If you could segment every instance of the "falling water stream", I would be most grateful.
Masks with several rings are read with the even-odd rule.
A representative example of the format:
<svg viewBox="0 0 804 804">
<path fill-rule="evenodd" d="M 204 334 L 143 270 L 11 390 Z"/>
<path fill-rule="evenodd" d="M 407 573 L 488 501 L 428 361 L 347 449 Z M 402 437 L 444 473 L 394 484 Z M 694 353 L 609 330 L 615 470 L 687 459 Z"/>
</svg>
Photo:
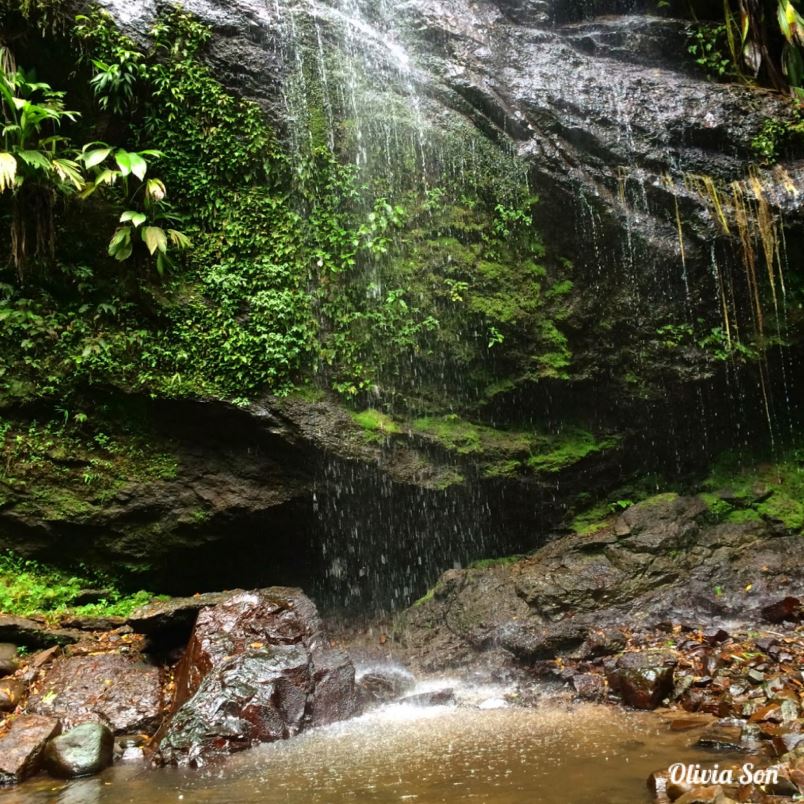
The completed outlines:
<svg viewBox="0 0 804 804">
<path fill-rule="evenodd" d="M 533 709 L 509 704 L 504 688 L 478 687 L 453 679 L 433 683 L 457 688 L 457 705 L 427 707 L 402 703 L 388 704 L 349 721 L 309 731 L 291 740 L 262 746 L 198 770 L 152 768 L 142 762 L 120 762 L 97 777 L 65 783 L 49 779 L 34 780 L 20 790 L 0 791 L 0 803 L 55 802 L 62 804 L 163 804 L 180 801 L 279 804 L 346 804 L 350 802 L 463 802 L 565 804 L 635 804 L 651 801 L 645 782 L 651 772 L 677 762 L 706 760 L 694 747 L 696 732 L 672 732 L 658 715 L 548 701 Z M 478 130 L 467 136 L 467 147 L 459 156 L 439 146 L 453 126 L 473 129 L 465 118 L 431 102 L 426 73 L 404 46 L 404 28 L 393 0 L 268 0 L 281 24 L 282 59 L 287 71 L 282 88 L 289 151 L 297 158 L 317 144 L 337 151 L 367 182 L 378 181 L 386 191 L 413 187 L 423 194 L 445 176 L 459 184 L 475 171 L 489 142 Z M 333 607 L 365 607 L 375 600 L 394 610 L 409 604 L 424 579 L 502 548 L 485 491 L 474 489 L 451 499 L 411 488 L 401 506 L 398 489 L 382 473 L 368 474 L 363 466 L 333 459 L 319 467 L 315 493 L 316 538 L 323 554 L 321 588 L 308 590 L 318 599 L 327 594 Z M 601 279 L 612 259 L 620 263 L 635 298 L 635 321 L 644 313 L 639 301 L 649 256 L 633 232 L 652 215 L 644 175 L 634 162 L 621 167 L 620 192 L 626 226 L 622 243 L 609 247 L 595 198 L 581 195 L 574 214 L 578 238 L 588 240 L 596 264 L 586 275 Z M 620 121 L 622 151 L 633 151 L 634 109 L 620 87 L 613 86 L 607 101 Z M 502 140 L 493 147 L 506 167 L 528 193 L 527 172 Z M 712 245 L 712 309 L 726 304 L 720 288 L 726 268 Z M 691 293 L 682 237 L 676 282 L 688 311 Z M 382 294 L 381 279 L 367 276 L 367 292 Z M 770 433 L 778 429 L 770 403 L 765 405 Z M 735 406 L 746 402 L 735 378 Z M 698 391 L 698 414 L 705 420 L 705 400 Z M 789 407 L 788 368 L 783 364 L 786 400 Z M 787 309 L 782 306 L 776 321 L 784 321 Z M 371 261 L 360 269 L 372 272 Z"/>
</svg>

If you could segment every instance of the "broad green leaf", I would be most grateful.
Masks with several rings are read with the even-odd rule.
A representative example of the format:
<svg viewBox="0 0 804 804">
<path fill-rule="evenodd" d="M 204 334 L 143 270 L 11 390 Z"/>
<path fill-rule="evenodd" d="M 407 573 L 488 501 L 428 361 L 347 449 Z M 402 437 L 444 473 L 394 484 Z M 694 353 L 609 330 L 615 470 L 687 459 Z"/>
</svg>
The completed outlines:
<svg viewBox="0 0 804 804">
<path fill-rule="evenodd" d="M 136 153 L 128 153 L 129 158 L 131 173 L 137 177 L 141 181 L 143 181 L 147 172 L 148 166 L 146 160 Z"/>
<path fill-rule="evenodd" d="M 131 239 L 131 227 L 120 227 L 115 232 L 109 244 L 108 251 L 109 255 L 122 262 L 131 256 L 133 249 Z"/>
<path fill-rule="evenodd" d="M 126 151 L 122 149 L 118 149 L 115 153 L 115 159 L 120 171 L 121 175 L 125 177 L 131 173 L 131 161 L 130 154 Z"/>
<path fill-rule="evenodd" d="M 95 178 L 95 184 L 97 185 L 106 184 L 111 185 L 115 183 L 120 174 L 116 171 L 109 169 L 105 169 Z"/>
<path fill-rule="evenodd" d="M 76 190 L 82 190 L 85 185 L 85 180 L 81 174 L 79 165 L 74 160 L 64 159 L 53 159 L 52 164 L 55 171 L 61 180 L 73 184 Z"/>
<path fill-rule="evenodd" d="M 147 221 L 147 216 L 140 212 L 132 210 L 128 210 L 123 212 L 120 218 L 121 223 L 130 222 L 134 225 L 135 229 Z"/>
<path fill-rule="evenodd" d="M 7 189 L 13 189 L 16 182 L 17 167 L 18 167 L 16 159 L 10 153 L 2 152 L 0 155 L 0 194 Z"/>
<path fill-rule="evenodd" d="M 167 237 L 165 232 L 161 227 L 151 226 L 147 226 L 142 229 L 141 237 L 152 256 L 157 250 L 162 253 L 166 252 L 167 248 Z"/>
<path fill-rule="evenodd" d="M 101 148 L 84 153 L 82 158 L 87 168 L 95 167 L 105 161 L 112 152 L 112 148 Z"/>
<path fill-rule="evenodd" d="M 186 250 L 192 246 L 192 240 L 183 233 L 177 230 L 169 229 L 168 232 L 171 243 L 181 250 Z"/>
<path fill-rule="evenodd" d="M 53 165 L 46 155 L 40 151 L 32 150 L 25 150 L 16 152 L 16 157 L 23 161 L 30 166 L 36 168 L 44 170 L 49 172 L 53 169 Z"/>
</svg>

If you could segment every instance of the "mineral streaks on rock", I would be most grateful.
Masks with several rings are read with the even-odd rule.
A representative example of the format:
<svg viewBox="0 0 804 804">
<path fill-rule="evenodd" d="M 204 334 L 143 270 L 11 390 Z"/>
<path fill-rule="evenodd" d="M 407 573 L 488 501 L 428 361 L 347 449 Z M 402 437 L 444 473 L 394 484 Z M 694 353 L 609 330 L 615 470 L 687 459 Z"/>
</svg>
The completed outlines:
<svg viewBox="0 0 804 804">
<path fill-rule="evenodd" d="M 177 668 L 173 714 L 159 736 L 159 758 L 163 763 L 201 765 L 212 756 L 229 753 L 260 743 L 289 738 L 309 726 L 322 725 L 353 716 L 358 710 L 354 668 L 344 652 L 328 649 L 318 613 L 312 602 L 298 589 L 274 587 L 262 590 L 234 593 L 213 607 L 201 610 L 183 659 Z"/>
</svg>

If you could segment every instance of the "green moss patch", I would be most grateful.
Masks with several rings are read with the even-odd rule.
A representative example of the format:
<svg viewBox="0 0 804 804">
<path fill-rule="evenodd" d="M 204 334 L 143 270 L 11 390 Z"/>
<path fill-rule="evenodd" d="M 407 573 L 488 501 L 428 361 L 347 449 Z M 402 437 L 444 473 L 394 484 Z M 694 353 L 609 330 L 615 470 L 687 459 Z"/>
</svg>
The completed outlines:
<svg viewBox="0 0 804 804">
<path fill-rule="evenodd" d="M 386 437 L 399 433 L 400 429 L 399 425 L 388 415 L 380 411 L 371 408 L 360 412 L 350 412 L 351 418 L 359 427 L 363 429 L 364 433 L 373 440 L 380 436 Z"/>
<path fill-rule="evenodd" d="M 620 441 L 615 437 L 608 437 L 599 439 L 589 432 L 578 428 L 568 428 L 547 445 L 548 449 L 532 455 L 527 462 L 529 467 L 539 472 L 557 472 L 575 464 L 588 457 L 616 447 Z"/>
<path fill-rule="evenodd" d="M 792 448 L 772 461 L 762 462 L 757 456 L 744 452 L 733 452 L 722 455 L 704 482 L 704 492 L 700 495 L 707 504 L 713 516 L 720 521 L 743 522 L 764 519 L 778 522 L 791 531 L 800 533 L 804 528 L 804 450 Z"/>
<path fill-rule="evenodd" d="M 134 609 L 147 603 L 157 597 L 143 590 L 130 595 L 119 591 L 110 578 L 84 571 L 73 574 L 52 566 L 21 558 L 10 552 L 0 553 L 0 612 L 21 616 L 41 615 L 52 616 L 68 613 L 83 616 L 128 616 Z M 90 588 L 106 590 L 106 596 L 97 603 L 75 606 L 74 602 L 82 591 Z"/>
</svg>

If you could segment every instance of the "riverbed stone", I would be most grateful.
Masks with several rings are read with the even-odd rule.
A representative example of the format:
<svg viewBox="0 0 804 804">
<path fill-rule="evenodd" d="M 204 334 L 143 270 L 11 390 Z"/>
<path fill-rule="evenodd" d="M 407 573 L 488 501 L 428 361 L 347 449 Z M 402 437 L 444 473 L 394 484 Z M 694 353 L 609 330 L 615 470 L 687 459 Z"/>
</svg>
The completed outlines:
<svg viewBox="0 0 804 804">
<path fill-rule="evenodd" d="M 56 737 L 47 744 L 44 761 L 48 771 L 55 776 L 63 778 L 73 778 L 95 774 L 111 764 L 113 759 L 114 737 L 110 729 L 103 724 L 87 722 L 77 726 L 66 733 Z"/>
<path fill-rule="evenodd" d="M 86 721 L 97 721 L 109 725 L 115 734 L 139 731 L 154 732 L 161 718 L 162 707 L 161 674 L 159 668 L 144 663 L 134 656 L 122 654 L 101 654 L 97 655 L 67 657 L 55 660 L 49 668 L 39 685 L 39 691 L 30 697 L 27 708 L 31 713 L 59 717 L 67 729 Z"/>
<path fill-rule="evenodd" d="M 16 708 L 24 693 L 25 686 L 22 680 L 14 678 L 5 678 L 0 681 L 0 712 L 11 712 Z"/>
<path fill-rule="evenodd" d="M 44 750 L 48 741 L 59 733 L 61 727 L 59 719 L 37 715 L 23 715 L 14 720 L 9 731 L 0 741 L 0 785 L 19 783 L 38 771 L 42 765 Z"/>
<path fill-rule="evenodd" d="M 615 666 L 607 675 L 610 688 L 619 694 L 625 704 L 638 709 L 654 709 L 673 691 L 674 668 L 677 660 L 670 654 L 653 651 L 624 653 L 617 661 Z"/>
<path fill-rule="evenodd" d="M 357 693 L 362 706 L 366 707 L 391 701 L 410 691 L 415 686 L 415 679 L 411 673 L 403 668 L 387 667 L 376 667 L 366 671 L 359 675 L 356 682 L 357 686 Z"/>
<path fill-rule="evenodd" d="M 707 727 L 696 743 L 701 746 L 719 749 L 741 750 L 744 746 L 743 737 L 743 722 L 736 718 L 728 718 L 719 720 Z"/>
<path fill-rule="evenodd" d="M 12 674 L 16 671 L 19 665 L 17 646 L 11 643 L 0 643 L 0 677 Z"/>
</svg>

